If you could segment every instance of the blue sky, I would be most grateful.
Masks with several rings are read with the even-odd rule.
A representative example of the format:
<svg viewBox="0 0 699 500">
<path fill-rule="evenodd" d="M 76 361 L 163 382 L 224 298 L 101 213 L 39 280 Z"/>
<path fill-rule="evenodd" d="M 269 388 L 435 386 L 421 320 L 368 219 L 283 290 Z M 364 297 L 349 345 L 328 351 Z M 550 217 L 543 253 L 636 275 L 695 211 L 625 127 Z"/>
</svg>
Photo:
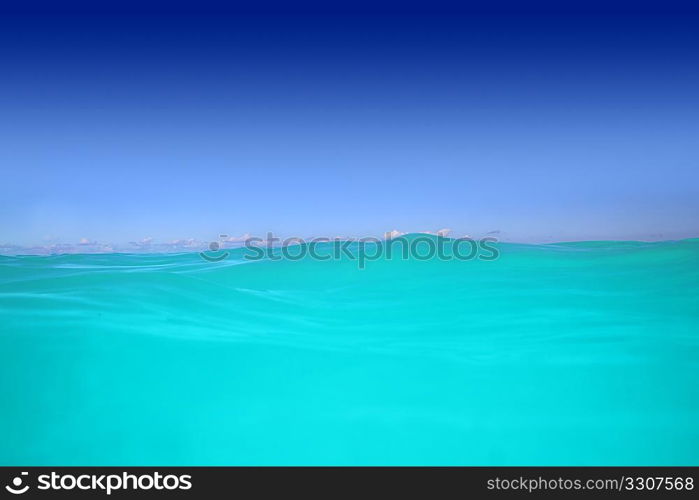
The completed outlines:
<svg viewBox="0 0 699 500">
<path fill-rule="evenodd" d="M 669 239 L 699 236 L 699 36 L 697 12 L 674 4 L 594 7 L 587 3 L 563 8 L 536 2 L 529 9 L 501 3 L 494 9 L 429 5 L 326 7 L 310 4 L 254 10 L 205 3 L 99 6 L 68 2 L 59 7 L 16 7 L 0 16 L 0 169 L 0 243 L 27 245 L 78 242 L 81 238 L 118 244 L 150 237 L 162 242 L 183 238 L 210 240 L 219 234 L 376 235 L 392 229 L 415 231 L 451 228 L 458 234 L 481 235 L 494 230 L 510 241 L 542 241 L 593 239 Z"/>
</svg>

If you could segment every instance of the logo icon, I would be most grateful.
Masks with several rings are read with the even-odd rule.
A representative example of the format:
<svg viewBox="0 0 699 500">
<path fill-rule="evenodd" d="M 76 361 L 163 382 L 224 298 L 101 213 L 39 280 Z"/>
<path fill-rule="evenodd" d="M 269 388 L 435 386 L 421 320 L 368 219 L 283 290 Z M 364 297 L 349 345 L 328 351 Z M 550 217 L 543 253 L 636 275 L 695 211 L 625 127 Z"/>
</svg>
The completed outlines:
<svg viewBox="0 0 699 500">
<path fill-rule="evenodd" d="M 220 251 L 222 245 L 218 242 L 214 241 L 209 244 L 209 249 L 212 253 L 200 252 L 201 258 L 210 262 L 217 262 L 221 261 L 225 259 L 229 256 L 229 252 L 225 251 Z M 221 234 L 219 237 L 223 242 L 229 236 L 225 234 Z"/>
<path fill-rule="evenodd" d="M 6 490 L 11 493 L 19 495 L 25 493 L 29 489 L 29 485 L 25 485 L 24 487 L 21 487 L 23 482 L 23 476 L 27 476 L 29 472 L 21 472 L 21 475 L 13 478 L 12 482 L 12 486 L 8 485 L 5 486 Z"/>
</svg>

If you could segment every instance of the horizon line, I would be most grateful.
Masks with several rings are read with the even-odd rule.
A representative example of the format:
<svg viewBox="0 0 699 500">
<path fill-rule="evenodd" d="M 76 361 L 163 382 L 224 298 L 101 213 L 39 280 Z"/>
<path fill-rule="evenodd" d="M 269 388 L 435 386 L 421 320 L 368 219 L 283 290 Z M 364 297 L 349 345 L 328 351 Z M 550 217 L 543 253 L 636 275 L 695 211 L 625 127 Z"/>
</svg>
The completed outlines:
<svg viewBox="0 0 699 500">
<path fill-rule="evenodd" d="M 74 243 L 58 243 L 50 245 L 34 245 L 0 244 L 0 256 L 16 257 L 29 256 L 92 255 L 120 254 L 125 255 L 157 255 L 199 253 L 210 249 L 210 242 L 199 240 L 193 238 L 159 243 L 150 238 L 146 238 L 147 242 L 129 242 L 125 244 L 113 244 L 94 241 Z M 664 239 L 584 239 L 560 240 L 545 242 L 530 242 L 511 240 L 503 240 L 492 234 L 476 237 L 467 236 L 453 237 L 435 232 L 420 231 L 388 236 L 388 232 L 381 238 L 371 236 L 359 238 L 353 237 L 312 237 L 308 238 L 294 237 L 279 240 L 278 244 L 271 245 L 272 249 L 287 246 L 307 245 L 311 243 L 326 244 L 349 241 L 357 243 L 378 243 L 407 237 L 424 236 L 449 240 L 481 240 L 488 239 L 497 244 L 529 246 L 548 246 L 599 243 L 618 243 L 657 244 L 699 240 L 699 236 Z M 247 235 L 247 239 L 238 239 L 230 241 L 224 241 L 221 250 L 233 250 L 246 248 L 246 243 L 253 239 L 258 242 L 257 247 L 269 247 L 266 240 Z"/>
</svg>

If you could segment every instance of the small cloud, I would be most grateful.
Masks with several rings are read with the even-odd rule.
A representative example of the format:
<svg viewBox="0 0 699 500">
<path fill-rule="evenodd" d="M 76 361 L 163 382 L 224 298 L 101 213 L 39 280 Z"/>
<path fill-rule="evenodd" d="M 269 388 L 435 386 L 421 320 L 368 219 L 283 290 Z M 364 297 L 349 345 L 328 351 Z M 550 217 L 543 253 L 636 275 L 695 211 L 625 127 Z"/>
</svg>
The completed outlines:
<svg viewBox="0 0 699 500">
<path fill-rule="evenodd" d="M 147 249 L 151 246 L 153 242 L 153 238 L 149 237 L 145 237 L 147 238 L 144 238 L 139 241 L 133 241 L 128 243 L 132 246 L 141 249 Z"/>
<path fill-rule="evenodd" d="M 240 246 L 252 237 L 249 233 L 245 233 L 240 236 L 229 236 L 225 234 L 219 234 L 220 246 L 224 248 L 232 248 Z"/>
<path fill-rule="evenodd" d="M 81 238 L 79 241 L 79 245 L 91 245 L 95 243 L 87 238 Z"/>
<path fill-rule="evenodd" d="M 405 233 L 394 229 L 394 230 L 385 233 L 384 236 L 385 239 L 390 239 L 398 237 L 404 235 Z"/>
<path fill-rule="evenodd" d="M 449 233 L 453 231 L 449 228 L 443 228 L 445 229 L 440 229 L 436 231 L 421 231 L 422 234 L 426 234 L 435 235 L 443 237 L 447 237 Z"/>
<path fill-rule="evenodd" d="M 179 239 L 171 241 L 169 245 L 176 247 L 193 248 L 201 246 L 201 245 L 196 239 L 192 238 L 186 239 Z"/>
<path fill-rule="evenodd" d="M 223 239 L 224 242 L 235 243 L 237 243 L 244 242 L 252 237 L 249 233 L 244 233 L 244 234 L 238 237 L 232 236 L 227 237 Z"/>
</svg>

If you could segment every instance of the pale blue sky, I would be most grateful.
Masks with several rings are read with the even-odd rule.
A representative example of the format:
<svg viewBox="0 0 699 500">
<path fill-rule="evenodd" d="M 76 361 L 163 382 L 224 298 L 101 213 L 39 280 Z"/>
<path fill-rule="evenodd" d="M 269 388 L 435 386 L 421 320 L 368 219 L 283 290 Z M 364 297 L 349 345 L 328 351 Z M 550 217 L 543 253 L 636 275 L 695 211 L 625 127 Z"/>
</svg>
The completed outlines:
<svg viewBox="0 0 699 500">
<path fill-rule="evenodd" d="M 525 16 L 503 13 L 414 16 L 342 16 L 332 12 L 294 17 L 260 13 L 246 17 L 230 12 L 213 16 L 117 17 L 96 13 L 86 16 L 6 16 L 1 22 L 0 147 L 0 243 L 28 245 L 89 240 L 120 243 L 151 237 L 160 242 L 189 237 L 209 241 L 219 234 L 374 235 L 393 229 L 412 231 L 452 228 L 457 234 L 479 235 L 499 229 L 504 239 L 527 241 L 594 239 L 668 239 L 699 236 L 699 115 L 696 17 L 685 15 L 581 16 L 571 12 Z"/>
</svg>

